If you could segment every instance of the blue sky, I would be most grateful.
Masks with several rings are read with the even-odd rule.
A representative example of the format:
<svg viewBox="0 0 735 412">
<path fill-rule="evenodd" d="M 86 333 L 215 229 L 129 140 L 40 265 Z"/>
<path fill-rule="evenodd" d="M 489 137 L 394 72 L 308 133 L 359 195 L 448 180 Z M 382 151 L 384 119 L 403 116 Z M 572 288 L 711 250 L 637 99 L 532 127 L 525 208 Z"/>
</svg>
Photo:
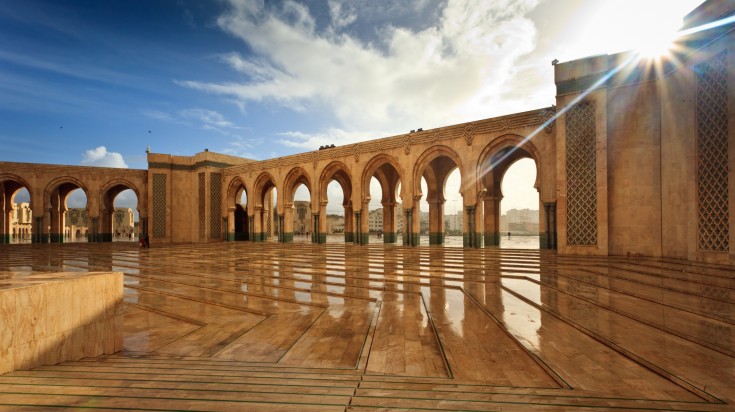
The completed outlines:
<svg viewBox="0 0 735 412">
<path fill-rule="evenodd" d="M 590 55 L 632 49 L 645 38 L 674 28 L 700 0 L 479 0 L 351 1 L 321 0 L 298 1 L 216 0 L 0 0 L 0 160 L 42 163 L 146 168 L 145 149 L 150 146 L 153 152 L 188 155 L 207 149 L 258 160 L 312 150 L 323 144 L 344 144 L 405 132 L 418 127 L 429 128 L 544 107 L 554 103 L 552 59 L 565 61 Z M 527 181 L 535 170 L 524 171 Z"/>
</svg>

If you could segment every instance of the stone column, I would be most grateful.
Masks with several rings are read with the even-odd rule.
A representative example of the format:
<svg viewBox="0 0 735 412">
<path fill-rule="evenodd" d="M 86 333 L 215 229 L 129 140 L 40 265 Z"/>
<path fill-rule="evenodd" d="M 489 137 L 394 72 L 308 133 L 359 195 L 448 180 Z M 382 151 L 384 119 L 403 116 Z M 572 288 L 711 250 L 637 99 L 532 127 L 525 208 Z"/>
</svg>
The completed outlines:
<svg viewBox="0 0 735 412">
<path fill-rule="evenodd" d="M 410 230 L 410 246 L 420 246 L 421 221 L 421 215 L 420 204 L 421 196 L 416 195 L 414 199 L 412 207 L 412 213 L 411 217 L 408 221 Z"/>
<path fill-rule="evenodd" d="M 402 215 L 403 223 L 403 234 L 402 239 L 403 239 L 402 243 L 405 247 L 411 244 L 411 230 L 412 212 L 412 208 L 403 208 L 403 217 Z"/>
<path fill-rule="evenodd" d="M 284 214 L 278 214 L 276 211 L 275 215 L 277 226 L 278 237 L 277 241 L 281 243 L 285 243 L 289 240 L 285 233 L 285 218 Z M 293 235 L 294 234 L 290 233 L 291 237 L 290 236 L 290 241 L 294 240 L 293 239 Z"/>
<path fill-rule="evenodd" d="M 354 216 L 353 209 L 351 205 L 346 205 L 348 206 L 344 206 L 345 213 L 344 218 L 344 229 L 345 243 L 355 243 Z"/>
<path fill-rule="evenodd" d="M 445 202 L 442 198 L 437 200 L 433 200 L 429 202 L 429 245 L 440 245 L 444 243 L 444 204 Z"/>
<path fill-rule="evenodd" d="M 384 221 L 383 228 L 383 239 L 384 243 L 396 243 L 397 237 L 396 230 L 395 209 L 396 202 L 386 202 L 382 203 L 383 209 L 383 217 Z"/>
<path fill-rule="evenodd" d="M 34 222 L 34 226 L 32 236 L 32 243 L 48 243 L 49 235 L 48 231 L 48 227 L 50 220 L 49 214 L 50 210 L 40 216 L 36 216 L 35 213 L 33 217 Z"/>
<path fill-rule="evenodd" d="M 262 206 L 254 206 L 254 224 L 250 227 L 252 227 L 253 233 L 252 241 L 261 242 L 265 240 L 264 225 L 264 212 Z"/>
<path fill-rule="evenodd" d="M 543 242 L 541 242 L 540 247 L 546 249 L 550 249 L 555 250 L 557 247 L 556 213 L 556 202 L 544 202 L 544 209 L 546 220 L 546 225 Z"/>
<path fill-rule="evenodd" d="M 58 190 L 56 190 L 51 194 L 49 213 L 48 212 L 50 230 L 49 237 L 51 243 L 63 243 L 63 229 L 61 226 L 61 220 L 60 213 L 61 215 L 60 198 Z"/>
<path fill-rule="evenodd" d="M 318 213 L 314 216 L 315 222 L 315 233 L 318 233 L 318 243 L 322 244 L 326 243 L 328 234 L 327 229 L 327 219 L 326 210 L 328 202 L 320 202 L 320 207 Z"/>
<path fill-rule="evenodd" d="M 13 206 L 10 200 L 10 196 L 7 196 L 3 189 L 3 184 L 0 183 L 0 212 L 2 212 L 0 218 L 0 244 L 4 244 L 11 243 L 11 231 L 12 233 L 11 225 L 13 214 Z"/>
<path fill-rule="evenodd" d="M 284 206 L 284 215 L 279 216 L 279 242 L 286 243 L 292 243 L 294 236 L 294 207 L 293 203 L 285 203 Z"/>
<path fill-rule="evenodd" d="M 326 243 L 326 233 L 323 242 L 321 241 L 320 224 L 320 217 L 319 212 L 316 213 L 312 213 L 311 220 L 312 218 L 311 227 L 311 242 L 314 243 Z"/>
<path fill-rule="evenodd" d="M 235 229 L 235 206 L 227 207 L 227 213 L 225 229 L 225 241 L 236 241 L 235 234 L 236 236 Z"/>
<path fill-rule="evenodd" d="M 484 208 L 484 246 L 499 246 L 500 242 L 500 202 L 502 197 L 488 195 L 483 198 Z"/>
<path fill-rule="evenodd" d="M 249 221 L 248 228 L 249 231 L 248 236 L 248 240 L 251 241 L 256 241 L 256 235 L 255 224 L 256 220 L 254 215 L 251 215 L 247 217 Z"/>
<path fill-rule="evenodd" d="M 360 237 L 361 235 L 360 244 L 365 245 L 369 243 L 369 202 L 365 201 L 367 202 L 363 202 L 361 213 L 362 212 L 360 223 Z"/>
<path fill-rule="evenodd" d="M 103 238 L 100 232 L 100 217 L 94 217 L 90 216 L 89 221 L 88 236 L 89 242 L 102 242 Z"/>
<path fill-rule="evenodd" d="M 100 210 L 99 217 L 99 232 L 97 238 L 99 242 L 112 242 L 114 235 L 114 208 L 110 209 L 104 208 Z"/>
<path fill-rule="evenodd" d="M 148 235 L 148 221 L 147 214 L 143 212 L 139 212 L 139 239 L 144 237 Z"/>
<path fill-rule="evenodd" d="M 481 246 L 481 242 L 476 229 L 477 225 L 476 208 L 475 204 L 470 206 L 465 205 L 465 209 L 463 223 L 464 232 L 463 239 L 463 247 L 477 248 Z"/>
<path fill-rule="evenodd" d="M 362 235 L 362 212 L 363 211 L 359 210 L 354 212 L 355 229 L 354 238 L 354 243 L 357 244 L 361 244 L 363 238 Z"/>
</svg>

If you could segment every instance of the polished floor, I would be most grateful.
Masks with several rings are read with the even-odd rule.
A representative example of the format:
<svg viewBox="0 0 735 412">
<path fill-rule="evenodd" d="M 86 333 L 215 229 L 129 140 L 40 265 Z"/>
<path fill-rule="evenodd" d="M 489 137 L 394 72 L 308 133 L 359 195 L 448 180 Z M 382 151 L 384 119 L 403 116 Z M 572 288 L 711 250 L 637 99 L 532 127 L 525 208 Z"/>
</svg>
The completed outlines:
<svg viewBox="0 0 735 412">
<path fill-rule="evenodd" d="M 221 244 L 156 246 L 143 250 L 131 244 L 12 245 L 0 247 L 0 280 L 40 271 L 120 271 L 125 273 L 125 351 L 115 355 L 47 366 L 0 376 L 0 410 L 32 410 L 51 408 L 162 410 L 542 410 L 735 410 L 735 268 L 657 259 L 565 257 L 537 250 L 430 247 L 328 245 L 233 242 Z"/>
</svg>

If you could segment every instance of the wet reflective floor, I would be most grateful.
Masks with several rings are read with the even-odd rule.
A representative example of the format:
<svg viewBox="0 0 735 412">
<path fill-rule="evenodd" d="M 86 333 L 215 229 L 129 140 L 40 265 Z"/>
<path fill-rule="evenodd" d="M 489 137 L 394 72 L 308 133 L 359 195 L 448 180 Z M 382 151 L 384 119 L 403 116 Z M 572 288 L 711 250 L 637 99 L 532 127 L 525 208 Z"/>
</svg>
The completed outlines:
<svg viewBox="0 0 735 412">
<path fill-rule="evenodd" d="M 0 285 L 34 272 L 115 271 L 125 272 L 124 352 L 111 356 L 16 372 L 0 377 L 0 405 L 67 405 L 72 401 L 107 409 L 140 404 L 153 409 L 237 410 L 374 410 L 378 409 L 485 410 L 569 409 L 728 410 L 735 402 L 735 268 L 678 261 L 640 258 L 569 257 L 530 248 L 539 237 L 506 239 L 500 248 L 410 247 L 376 244 L 359 246 L 330 243 L 326 245 L 234 242 L 221 244 L 155 246 L 147 250 L 124 244 L 13 245 L 0 248 Z"/>
</svg>

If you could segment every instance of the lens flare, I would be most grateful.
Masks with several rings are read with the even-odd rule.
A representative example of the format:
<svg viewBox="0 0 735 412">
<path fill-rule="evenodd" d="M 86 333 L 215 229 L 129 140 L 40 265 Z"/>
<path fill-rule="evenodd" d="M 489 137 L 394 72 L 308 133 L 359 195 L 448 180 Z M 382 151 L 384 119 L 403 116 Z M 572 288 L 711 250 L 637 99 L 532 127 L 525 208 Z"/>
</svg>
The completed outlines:
<svg viewBox="0 0 735 412">
<path fill-rule="evenodd" d="M 665 30 L 657 32 L 650 33 L 639 40 L 636 50 L 641 57 L 648 58 L 659 58 L 668 55 L 678 35 L 676 31 L 670 31 Z"/>
</svg>

